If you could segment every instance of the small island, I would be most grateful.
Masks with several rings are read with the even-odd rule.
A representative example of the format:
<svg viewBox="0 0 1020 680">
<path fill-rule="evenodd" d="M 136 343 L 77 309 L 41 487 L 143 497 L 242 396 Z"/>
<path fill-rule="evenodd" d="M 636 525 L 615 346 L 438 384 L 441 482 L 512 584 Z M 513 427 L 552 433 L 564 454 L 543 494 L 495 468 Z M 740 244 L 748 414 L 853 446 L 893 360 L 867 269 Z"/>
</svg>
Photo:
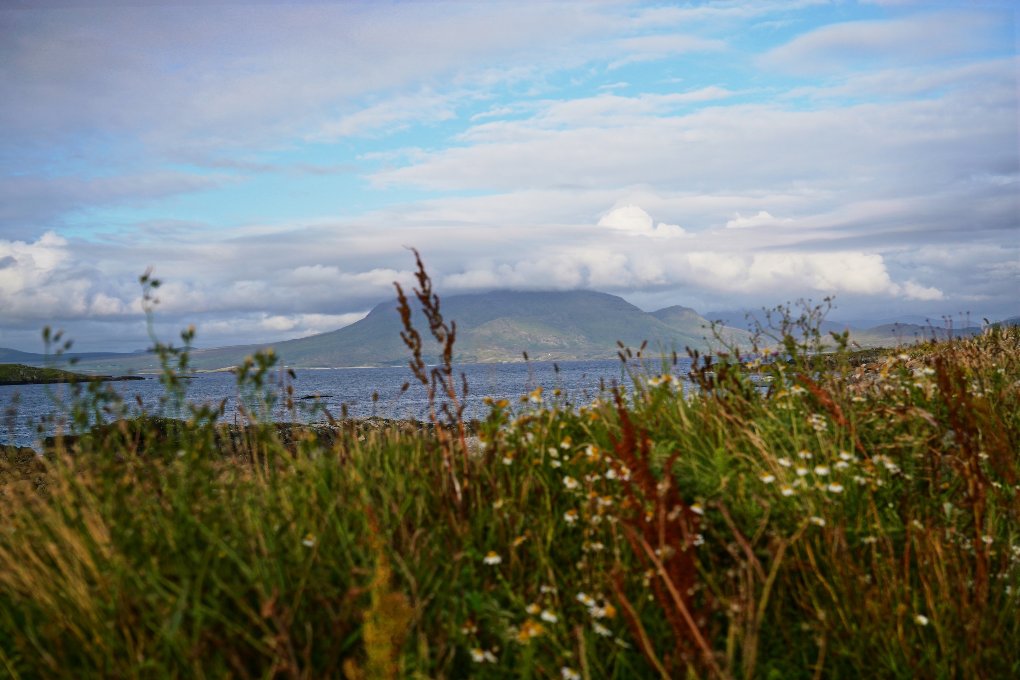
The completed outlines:
<svg viewBox="0 0 1020 680">
<path fill-rule="evenodd" d="M 0 385 L 17 385 L 63 383 L 101 381 L 145 380 L 143 376 L 123 376 L 91 375 L 81 374 L 54 368 L 35 367 L 22 364 L 0 364 Z"/>
</svg>

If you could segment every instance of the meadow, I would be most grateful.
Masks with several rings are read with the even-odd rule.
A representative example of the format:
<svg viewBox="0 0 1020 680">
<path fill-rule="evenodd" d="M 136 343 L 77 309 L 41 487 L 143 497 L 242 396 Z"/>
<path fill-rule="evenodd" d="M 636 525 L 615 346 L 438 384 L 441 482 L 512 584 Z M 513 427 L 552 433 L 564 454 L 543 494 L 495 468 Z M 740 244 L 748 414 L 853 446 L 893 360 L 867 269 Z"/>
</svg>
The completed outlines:
<svg viewBox="0 0 1020 680">
<path fill-rule="evenodd" d="M 159 344 L 168 394 L 165 413 L 142 415 L 97 383 L 82 384 L 65 408 L 68 436 L 40 457 L 5 448 L 0 470 L 0 666 L 8 677 L 479 678 L 981 678 L 1020 677 L 1020 329 L 991 327 L 978 337 L 908 347 L 856 359 L 839 337 L 823 357 L 818 308 L 778 309 L 745 357 L 734 348 L 695 358 L 686 396 L 667 356 L 648 369 L 646 349 L 621 348 L 621 361 L 633 368 L 629 385 L 607 386 L 598 399 L 578 406 L 554 389 L 537 389 L 514 402 L 491 400 L 484 421 L 463 422 L 463 386 L 451 364 L 456 339 L 422 270 L 415 296 L 425 307 L 429 328 L 416 331 L 402 290 L 411 379 L 422 381 L 433 394 L 432 424 L 366 428 L 336 419 L 328 442 L 307 427 L 286 438 L 264 415 L 294 399 L 271 354 L 256 355 L 237 371 L 248 426 L 226 451 L 216 405 L 189 407 L 183 402 L 189 330 L 180 349 Z M 445 361 L 430 367 L 420 357 L 435 340 Z M 90 432 L 97 414 L 116 424 Z"/>
</svg>

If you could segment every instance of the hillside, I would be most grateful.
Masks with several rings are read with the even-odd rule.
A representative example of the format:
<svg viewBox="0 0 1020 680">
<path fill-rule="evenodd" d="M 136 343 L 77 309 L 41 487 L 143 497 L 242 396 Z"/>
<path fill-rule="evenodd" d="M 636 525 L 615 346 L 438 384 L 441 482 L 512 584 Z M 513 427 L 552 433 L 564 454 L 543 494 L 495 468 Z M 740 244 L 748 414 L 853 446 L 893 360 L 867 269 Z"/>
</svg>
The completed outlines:
<svg viewBox="0 0 1020 680">
<path fill-rule="evenodd" d="M 442 311 L 446 319 L 457 321 L 456 360 L 463 363 L 521 361 L 525 351 L 532 360 L 568 360 L 609 359 L 616 356 L 618 340 L 633 348 L 648 340 L 650 354 L 681 352 L 687 347 L 705 350 L 711 347 L 709 321 L 692 308 L 676 305 L 647 313 L 617 296 L 591 291 L 525 292 L 504 291 L 443 297 Z M 395 300 L 378 304 L 364 319 L 339 330 L 271 344 L 286 365 L 294 367 L 404 366 L 409 355 L 400 338 L 401 328 Z M 864 329 L 850 328 L 852 343 L 864 347 L 890 347 L 933 338 L 966 337 L 979 333 L 980 328 L 942 329 L 917 324 L 893 323 Z M 151 372 L 159 369 L 157 358 L 151 353 L 119 354 L 77 354 L 76 370 L 87 372 Z M 191 366 L 200 370 L 215 370 L 237 365 L 247 356 L 270 344 L 247 345 L 193 350 Z M 747 321 L 742 312 L 711 312 L 706 317 L 723 321 L 720 332 L 729 344 L 748 345 Z M 0 360 L 39 365 L 46 363 L 44 356 L 0 348 Z M 823 321 L 821 331 L 843 332 L 847 325 Z M 419 314 L 415 323 L 420 330 L 428 330 Z M 425 359 L 436 361 L 434 353 Z"/>
<path fill-rule="evenodd" d="M 618 340 L 634 348 L 647 340 L 653 351 L 683 351 L 686 346 L 708 349 L 708 322 L 692 310 L 673 306 L 650 314 L 614 295 L 588 291 L 548 292 L 499 291 L 442 298 L 442 312 L 447 319 L 457 321 L 456 359 L 460 362 L 521 361 L 523 351 L 533 360 L 609 359 L 616 356 Z M 400 323 L 394 300 L 377 305 L 363 320 L 334 331 L 271 345 L 287 365 L 294 367 L 331 367 L 404 365 L 409 355 L 400 338 Z M 261 346 L 250 345 L 193 351 L 192 364 L 195 368 L 209 370 L 237 364 Z M 78 366 L 85 370 L 152 370 L 158 366 L 153 355 L 134 355 L 113 360 L 108 358 L 82 361 Z M 742 338 L 747 334 L 734 328 L 725 330 L 729 337 Z M 418 329 L 428 330 L 420 316 L 415 315 Z"/>
<path fill-rule="evenodd" d="M 22 364 L 0 363 L 0 385 L 48 384 L 98 380 L 103 381 L 113 381 L 142 379 L 137 376 L 126 376 L 116 377 L 108 376 L 86 375 L 49 367 L 30 366 Z"/>
</svg>

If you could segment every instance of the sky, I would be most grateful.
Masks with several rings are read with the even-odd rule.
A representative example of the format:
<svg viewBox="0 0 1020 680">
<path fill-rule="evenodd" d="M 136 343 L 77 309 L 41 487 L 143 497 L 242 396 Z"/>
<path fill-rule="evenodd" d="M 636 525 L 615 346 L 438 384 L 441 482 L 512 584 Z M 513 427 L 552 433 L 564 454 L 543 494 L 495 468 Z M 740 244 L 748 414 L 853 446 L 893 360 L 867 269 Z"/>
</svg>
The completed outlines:
<svg viewBox="0 0 1020 680">
<path fill-rule="evenodd" d="M 81 350 L 136 350 L 150 345 L 137 277 L 150 267 L 161 286 L 153 330 L 165 341 L 195 323 L 198 346 L 277 341 L 340 328 L 393 297 L 393 280 L 410 281 L 413 247 L 419 249 L 441 296 L 498 289 L 591 289 L 617 294 L 648 311 L 678 303 L 703 312 L 759 308 L 801 298 L 835 297 L 834 319 L 935 318 L 999 319 L 1020 314 L 1020 206 L 1019 11 L 1012 1 L 945 2 L 782 0 L 703 2 L 281 2 L 5 0 L 0 12 L 0 346 L 41 352 L 41 327 L 63 328 Z"/>
</svg>

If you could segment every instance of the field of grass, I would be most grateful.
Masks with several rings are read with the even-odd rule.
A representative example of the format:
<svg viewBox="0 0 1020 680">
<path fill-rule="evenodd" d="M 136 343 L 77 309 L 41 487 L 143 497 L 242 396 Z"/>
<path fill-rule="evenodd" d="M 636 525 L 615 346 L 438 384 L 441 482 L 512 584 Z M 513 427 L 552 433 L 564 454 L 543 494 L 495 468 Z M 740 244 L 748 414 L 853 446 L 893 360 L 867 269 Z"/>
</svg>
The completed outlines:
<svg viewBox="0 0 1020 680">
<path fill-rule="evenodd" d="M 7 449 L 0 465 L 0 667 L 11 678 L 187 677 L 292 678 L 494 677 L 551 678 L 980 678 L 1020 677 L 1020 328 L 991 329 L 980 337 L 915 347 L 858 366 L 837 352 L 820 371 L 803 334 L 790 338 L 782 361 L 742 361 L 732 353 L 697 359 L 691 377 L 698 389 L 684 397 L 667 358 L 658 372 L 634 371 L 632 384 L 579 407 L 554 390 L 537 390 L 515 403 L 493 402 L 487 419 L 468 430 L 459 422 L 455 375 L 417 366 L 421 378 L 436 381 L 437 427 L 427 430 L 350 428 L 326 445 L 309 433 L 287 443 L 257 417 L 275 400 L 290 400 L 286 385 L 273 387 L 270 357 L 260 356 L 238 372 L 252 424 L 229 454 L 217 445 L 216 408 L 191 409 L 185 420 L 148 436 L 134 420 L 55 449 L 42 460 Z M 76 414 L 92 411 L 133 416 L 96 384 L 80 391 Z M 431 328 L 447 343 L 442 323 Z"/>
</svg>

